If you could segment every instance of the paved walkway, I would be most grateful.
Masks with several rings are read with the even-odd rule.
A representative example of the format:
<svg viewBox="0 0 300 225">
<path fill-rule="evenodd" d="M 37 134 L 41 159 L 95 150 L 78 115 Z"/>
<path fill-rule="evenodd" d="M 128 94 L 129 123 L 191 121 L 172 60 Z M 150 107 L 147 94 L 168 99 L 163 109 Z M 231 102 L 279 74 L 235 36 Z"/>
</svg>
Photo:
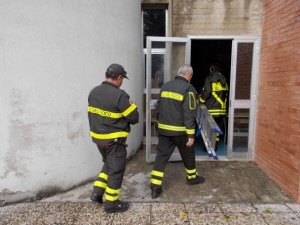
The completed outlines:
<svg viewBox="0 0 300 225">
<path fill-rule="evenodd" d="M 121 213 L 108 214 L 103 211 L 103 206 L 94 203 L 82 202 L 36 202 L 32 203 L 24 203 L 2 207 L 0 209 L 0 225 L 23 224 L 76 224 L 80 225 L 97 224 L 128 224 L 132 225 L 137 224 L 141 225 L 146 224 L 155 224 L 159 225 L 168 224 L 215 224 L 239 224 L 243 225 L 266 224 L 275 225 L 279 224 L 286 225 L 292 224 L 296 225 L 300 225 L 300 205 L 290 203 L 284 204 L 239 204 L 217 203 L 130 203 L 130 208 L 127 212 Z"/>
<path fill-rule="evenodd" d="M 89 198 L 92 193 L 93 181 L 63 193 L 58 193 L 53 196 L 44 196 L 39 201 L 9 205 L 0 207 L 0 225 L 29 225 L 64 224 L 81 225 L 116 224 L 141 225 L 156 224 L 161 225 L 168 224 L 172 225 L 205 224 L 222 224 L 261 225 L 265 224 L 276 225 L 287 225 L 291 224 L 300 225 L 300 204 L 296 204 L 253 162 L 231 161 L 209 161 L 197 162 L 197 171 L 206 178 L 206 182 L 200 185 L 188 186 L 185 182 L 186 175 L 182 162 L 173 162 L 168 164 L 165 173 L 163 184 L 163 192 L 159 198 L 153 200 L 150 195 L 149 182 L 153 165 L 145 162 L 145 151 L 141 150 L 128 162 L 119 199 L 130 202 L 129 212 L 108 214 L 103 211 L 103 205 L 92 203 Z"/>
</svg>

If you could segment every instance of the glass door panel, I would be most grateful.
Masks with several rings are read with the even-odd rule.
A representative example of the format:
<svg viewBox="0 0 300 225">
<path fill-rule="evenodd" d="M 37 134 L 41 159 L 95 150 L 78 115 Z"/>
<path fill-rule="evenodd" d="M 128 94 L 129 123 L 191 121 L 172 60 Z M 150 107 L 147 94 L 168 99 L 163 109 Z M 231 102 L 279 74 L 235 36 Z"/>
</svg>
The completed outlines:
<svg viewBox="0 0 300 225">
<path fill-rule="evenodd" d="M 156 144 L 158 143 L 157 132 L 157 126 L 155 105 L 159 96 L 160 88 L 164 83 L 173 79 L 177 74 L 180 66 L 186 63 L 186 47 L 188 40 L 187 38 L 176 38 L 154 37 L 147 37 L 146 71 L 146 88 L 144 92 L 145 94 L 145 105 L 146 137 L 146 161 L 151 162 L 155 160 L 156 152 Z M 177 160 L 181 159 L 177 150 L 176 149 L 170 159 L 171 160 Z M 157 50 L 152 48 L 152 46 L 157 46 L 158 41 L 159 43 L 163 42 L 165 44 L 159 46 L 165 46 L 165 49 L 161 49 Z"/>
<path fill-rule="evenodd" d="M 236 76 L 235 95 L 235 99 L 251 100 L 250 99 L 251 85 L 252 65 L 253 47 L 253 43 L 238 43 L 237 48 L 237 55 L 236 72 Z"/>
<path fill-rule="evenodd" d="M 234 39 L 232 47 L 232 65 L 230 89 L 229 115 L 228 132 L 228 157 L 234 159 L 253 159 L 253 143 L 254 111 L 254 104 L 256 90 L 254 87 L 257 75 L 257 62 L 258 54 L 255 54 L 254 50 L 257 45 L 257 39 Z"/>
<path fill-rule="evenodd" d="M 234 112 L 234 119 L 233 138 L 233 147 L 232 151 L 235 152 L 247 152 L 248 150 L 249 127 L 249 109 L 235 109 Z"/>
</svg>

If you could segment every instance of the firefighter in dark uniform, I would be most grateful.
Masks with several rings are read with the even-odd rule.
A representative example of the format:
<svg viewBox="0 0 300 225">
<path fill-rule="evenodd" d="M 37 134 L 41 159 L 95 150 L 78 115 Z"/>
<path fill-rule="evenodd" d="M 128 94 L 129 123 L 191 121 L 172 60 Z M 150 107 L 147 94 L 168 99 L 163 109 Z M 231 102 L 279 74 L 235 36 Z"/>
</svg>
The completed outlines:
<svg viewBox="0 0 300 225">
<path fill-rule="evenodd" d="M 124 212 L 129 208 L 129 204 L 119 200 L 119 194 L 126 166 L 126 157 L 127 153 L 126 148 L 126 139 L 130 131 L 130 124 L 137 124 L 139 119 L 139 114 L 137 110 L 137 106 L 129 99 L 129 95 L 123 90 L 120 89 L 124 78 L 128 78 L 122 65 L 116 64 L 112 64 L 107 68 L 106 75 L 106 80 L 100 85 L 91 90 L 88 99 L 88 114 L 90 129 L 90 134 L 94 143 L 96 144 L 102 156 L 104 164 L 100 173 L 94 183 L 94 188 L 91 196 L 91 200 L 99 203 L 103 203 L 102 197 L 105 192 L 106 196 L 106 200 L 104 208 L 105 212 L 111 213 L 116 212 Z"/>
<path fill-rule="evenodd" d="M 225 122 L 226 124 L 227 107 L 228 87 L 225 76 L 220 73 L 220 67 L 218 63 L 214 63 L 210 65 L 210 74 L 206 77 L 205 81 L 204 86 L 200 95 L 200 103 L 205 104 L 208 110 L 220 128 L 223 130 Z M 219 134 L 217 134 L 216 141 L 219 142 Z M 216 151 L 217 149 L 217 143 L 216 146 Z"/>
<path fill-rule="evenodd" d="M 190 83 L 193 73 L 192 67 L 188 65 L 184 65 L 180 67 L 178 74 L 175 79 L 166 83 L 161 87 L 160 96 L 156 105 L 158 126 L 158 136 L 159 140 L 157 148 L 157 153 L 153 169 L 151 173 L 151 182 L 150 186 L 152 198 L 156 198 L 162 193 L 162 182 L 166 165 L 176 146 L 178 148 L 184 164 L 186 173 L 187 174 L 186 181 L 189 185 L 202 183 L 205 181 L 204 177 L 198 175 L 196 168 L 194 146 L 194 139 L 196 123 L 195 124 L 197 102 L 196 101 L 196 90 Z"/>
</svg>

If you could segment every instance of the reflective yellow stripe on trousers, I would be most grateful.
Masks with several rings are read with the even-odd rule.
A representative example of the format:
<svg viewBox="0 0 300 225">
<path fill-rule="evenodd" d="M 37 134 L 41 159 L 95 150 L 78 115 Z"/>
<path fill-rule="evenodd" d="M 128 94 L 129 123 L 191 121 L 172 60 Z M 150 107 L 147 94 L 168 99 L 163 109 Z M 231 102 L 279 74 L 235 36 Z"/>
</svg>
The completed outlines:
<svg viewBox="0 0 300 225">
<path fill-rule="evenodd" d="M 162 185 L 162 181 L 164 174 L 164 173 L 159 171 L 153 170 L 152 169 L 151 176 L 151 183 L 157 185 Z"/>
<path fill-rule="evenodd" d="M 119 199 L 119 197 L 120 189 L 111 189 L 113 188 L 106 187 L 106 200 L 111 201 L 115 201 Z"/>
</svg>

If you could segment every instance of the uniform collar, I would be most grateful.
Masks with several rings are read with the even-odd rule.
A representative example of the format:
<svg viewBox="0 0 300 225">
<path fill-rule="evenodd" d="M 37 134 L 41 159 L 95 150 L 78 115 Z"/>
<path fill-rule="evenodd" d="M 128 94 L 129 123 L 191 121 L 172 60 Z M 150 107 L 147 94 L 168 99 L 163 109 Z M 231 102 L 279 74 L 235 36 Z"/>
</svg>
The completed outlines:
<svg viewBox="0 0 300 225">
<path fill-rule="evenodd" d="M 118 87 L 114 84 L 110 82 L 106 81 L 103 81 L 102 84 L 106 84 L 110 85 L 119 89 L 119 87 Z"/>
<path fill-rule="evenodd" d="M 178 75 L 174 78 L 176 79 L 180 79 L 185 81 L 189 83 L 190 83 L 185 77 Z"/>
</svg>

